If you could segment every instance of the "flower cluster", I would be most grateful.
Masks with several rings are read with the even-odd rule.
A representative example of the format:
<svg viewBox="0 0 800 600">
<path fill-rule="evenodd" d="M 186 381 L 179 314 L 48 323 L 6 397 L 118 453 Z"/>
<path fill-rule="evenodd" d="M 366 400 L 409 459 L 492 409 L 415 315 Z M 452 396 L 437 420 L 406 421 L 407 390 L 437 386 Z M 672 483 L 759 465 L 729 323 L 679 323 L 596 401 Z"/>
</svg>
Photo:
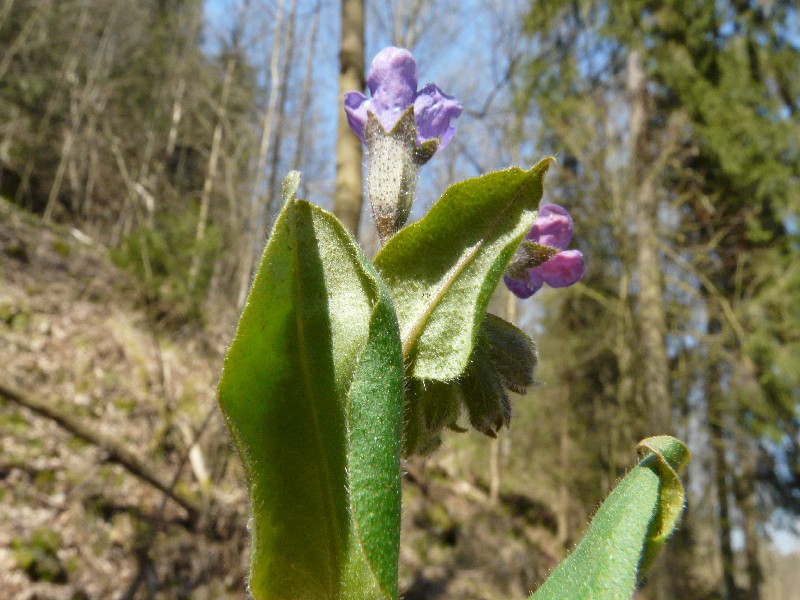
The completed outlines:
<svg viewBox="0 0 800 600">
<path fill-rule="evenodd" d="M 507 287 L 518 297 L 524 299 L 530 297 L 545 284 L 555 288 L 567 287 L 581 280 L 584 274 L 584 260 L 581 251 L 565 249 L 571 240 L 574 228 L 573 221 L 566 209 L 553 203 L 541 206 L 534 224 L 522 244 L 520 256 L 516 259 L 517 266 L 505 275 L 504 280 Z"/>
<path fill-rule="evenodd" d="M 412 106 L 416 128 L 416 142 L 418 146 L 430 140 L 438 140 L 438 149 L 444 149 L 456 131 L 449 121 L 461 115 L 462 107 L 456 99 L 443 93 L 437 85 L 430 83 L 417 92 L 418 76 L 416 63 L 410 51 L 402 48 L 388 47 L 381 51 L 372 61 L 367 81 L 371 99 L 356 91 L 345 93 L 344 105 L 350 127 L 366 143 L 365 130 L 369 112 L 373 113 L 378 119 L 386 132 L 390 132 L 407 109 Z"/>
</svg>

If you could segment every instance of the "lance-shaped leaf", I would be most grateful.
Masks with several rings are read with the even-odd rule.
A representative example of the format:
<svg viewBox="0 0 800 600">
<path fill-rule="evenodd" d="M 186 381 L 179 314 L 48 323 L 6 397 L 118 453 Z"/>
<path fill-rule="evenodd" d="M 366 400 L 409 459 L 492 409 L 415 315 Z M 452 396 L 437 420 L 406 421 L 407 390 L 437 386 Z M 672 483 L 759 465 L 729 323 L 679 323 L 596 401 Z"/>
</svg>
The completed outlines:
<svg viewBox="0 0 800 600">
<path fill-rule="evenodd" d="M 690 455 L 686 446 L 676 439 L 668 436 L 658 436 L 645 439 L 639 445 L 640 450 L 650 452 L 619 484 L 599 509 L 581 542 L 565 560 L 561 562 L 543 585 L 531 596 L 529 600 L 589 600 L 629 600 L 633 594 L 638 576 L 650 563 L 658 550 L 674 529 L 684 504 L 684 490 L 677 474 L 689 460 Z"/>
<path fill-rule="evenodd" d="M 420 221 L 403 229 L 388 242 L 375 259 L 375 264 L 391 291 L 400 323 L 403 353 L 410 366 L 410 374 L 419 379 L 445 381 L 456 379 L 465 371 L 492 292 L 526 232 L 531 228 L 542 193 L 542 179 L 553 159 L 547 158 L 528 171 L 514 168 L 467 180 L 451 186 Z"/>
<path fill-rule="evenodd" d="M 292 598 L 397 598 L 400 508 L 399 468 L 403 373 L 398 325 L 388 292 L 353 239 L 332 215 L 311 204 L 293 198 L 300 175 L 292 173 L 284 184 L 285 205 L 275 224 L 228 355 L 219 387 L 219 402 L 242 457 L 250 489 L 252 545 L 250 591 L 257 600 Z"/>
</svg>

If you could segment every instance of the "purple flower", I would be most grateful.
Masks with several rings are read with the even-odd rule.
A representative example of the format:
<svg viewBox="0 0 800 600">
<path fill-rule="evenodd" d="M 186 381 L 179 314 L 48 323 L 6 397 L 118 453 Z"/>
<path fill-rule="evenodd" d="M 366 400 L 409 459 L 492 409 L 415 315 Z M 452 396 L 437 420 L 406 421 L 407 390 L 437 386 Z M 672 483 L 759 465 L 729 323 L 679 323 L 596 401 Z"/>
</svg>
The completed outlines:
<svg viewBox="0 0 800 600">
<path fill-rule="evenodd" d="M 364 142 L 368 111 L 376 115 L 385 131 L 390 132 L 404 112 L 413 105 L 417 131 L 416 142 L 418 146 L 432 139 L 440 139 L 439 149 L 445 148 L 455 133 L 455 129 L 449 122 L 461 114 L 462 108 L 458 101 L 442 92 L 438 86 L 432 83 L 417 91 L 418 79 L 416 63 L 411 53 L 404 48 L 388 47 L 381 51 L 372 61 L 367 81 L 371 96 L 370 100 L 360 92 L 349 92 L 345 94 L 344 105 L 350 127 Z"/>
<path fill-rule="evenodd" d="M 552 203 L 541 206 L 534 224 L 524 239 L 556 252 L 551 257 L 535 266 L 524 269 L 520 274 L 518 269 L 511 275 L 505 275 L 504 280 L 507 287 L 517 296 L 523 299 L 530 297 L 545 284 L 555 288 L 567 287 L 579 281 L 584 276 L 584 260 L 581 252 L 577 250 L 565 250 L 573 235 L 573 222 L 568 212 L 560 206 Z"/>
</svg>

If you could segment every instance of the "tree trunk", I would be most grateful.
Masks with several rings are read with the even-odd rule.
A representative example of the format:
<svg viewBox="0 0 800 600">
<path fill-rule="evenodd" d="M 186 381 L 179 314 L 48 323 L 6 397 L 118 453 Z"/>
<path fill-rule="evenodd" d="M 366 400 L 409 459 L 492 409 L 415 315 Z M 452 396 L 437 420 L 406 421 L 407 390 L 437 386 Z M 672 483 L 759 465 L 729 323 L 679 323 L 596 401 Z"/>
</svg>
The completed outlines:
<svg viewBox="0 0 800 600">
<path fill-rule="evenodd" d="M 286 0 L 282 0 L 278 4 L 273 35 L 273 44 L 270 62 L 270 90 L 267 108 L 264 114 L 258 158 L 249 209 L 249 215 L 245 224 L 245 230 L 239 274 L 239 287 L 237 301 L 237 306 L 242 307 L 246 299 L 250 286 L 250 280 L 255 258 L 254 253 L 254 248 L 258 234 L 258 227 L 257 223 L 263 190 L 264 177 L 278 98 L 279 87 L 284 83 L 279 81 L 280 76 L 279 61 Z"/>
<path fill-rule="evenodd" d="M 175 488 L 175 484 L 159 473 L 159 469 L 122 444 L 118 439 L 99 432 L 100 427 L 91 426 L 76 418 L 69 412 L 37 397 L 30 396 L 23 391 L 9 384 L 0 381 L 0 398 L 24 407 L 41 416 L 51 420 L 76 437 L 103 450 L 106 454 L 109 462 L 117 463 L 134 476 L 162 492 L 186 510 L 191 520 L 195 522 L 202 512 L 202 505 L 194 498 Z"/>
<path fill-rule="evenodd" d="M 558 484 L 558 505 L 556 511 L 557 530 L 556 534 L 559 545 L 564 548 L 568 548 L 572 533 L 570 529 L 570 508 L 572 471 L 571 470 L 571 426 L 572 408 L 571 404 L 572 386 L 571 381 L 565 378 L 562 384 L 563 396 L 561 408 L 559 412 L 561 419 L 559 425 L 559 451 L 558 460 L 560 477 Z"/>
<path fill-rule="evenodd" d="M 236 61 L 232 58 L 227 62 L 220 102 L 217 108 L 216 122 L 212 136 L 212 142 L 207 170 L 201 195 L 200 208 L 196 233 L 194 252 L 188 278 L 189 289 L 193 291 L 197 280 L 202 260 L 202 244 L 205 238 L 212 189 L 216 175 L 222 137 L 222 132 L 233 73 Z"/>
<path fill-rule="evenodd" d="M 280 167 L 282 140 L 284 133 L 285 112 L 290 71 L 293 59 L 295 40 L 295 27 L 297 7 L 297 0 L 291 0 L 290 8 L 284 35 L 284 49 L 282 58 L 281 77 L 281 83 L 275 121 L 275 138 L 272 148 L 272 154 L 270 162 L 269 177 L 267 187 L 267 200 L 265 219 L 265 223 L 268 227 L 277 205 L 280 201 L 281 195 L 277 185 Z"/>
<path fill-rule="evenodd" d="M 183 106 L 184 94 L 186 90 L 186 81 L 185 77 L 181 77 L 178 82 L 175 94 L 171 116 L 170 128 L 168 134 L 166 149 L 166 156 L 171 158 L 174 152 L 177 141 L 178 130 L 183 114 Z"/>
<path fill-rule="evenodd" d="M 641 62 L 641 56 L 637 50 L 631 50 L 628 56 L 627 73 L 631 107 L 630 129 L 635 211 L 637 264 L 639 275 L 639 308 L 638 315 L 648 416 L 649 435 L 672 433 L 671 404 L 669 389 L 669 369 L 664 338 L 666 331 L 663 300 L 663 285 L 660 277 L 661 271 L 658 254 L 657 202 L 654 181 L 655 174 L 649 169 L 647 119 L 649 107 L 646 77 Z"/>
<path fill-rule="evenodd" d="M 739 506 L 744 518 L 745 551 L 749 583 L 747 596 L 747 600 L 761 600 L 761 585 L 762 573 L 759 558 L 759 544 L 757 526 L 757 518 L 755 502 L 755 492 L 751 479 L 747 483 L 747 490 Z"/>
<path fill-rule="evenodd" d="M 748 580 L 748 588 L 745 596 L 746 600 L 760 600 L 762 573 L 759 557 L 759 542 L 757 526 L 758 520 L 755 485 L 756 471 L 756 452 L 755 443 L 742 431 L 737 431 L 737 452 L 739 460 L 740 472 L 737 476 L 734 486 L 734 493 L 738 507 L 742 514 L 743 520 L 744 547 Z"/>
<path fill-rule="evenodd" d="M 319 21 L 319 17 L 321 10 L 321 1 L 318 0 L 313 11 L 312 22 L 310 33 L 310 43 L 305 70 L 302 98 L 300 105 L 300 119 L 297 136 L 297 140 L 294 157 L 291 168 L 294 170 L 301 170 L 302 162 L 304 156 L 306 132 L 306 125 L 307 121 L 310 117 L 309 112 L 309 108 L 311 104 L 311 95 L 313 72 L 316 56 Z M 300 197 L 305 197 L 304 189 L 305 183 L 301 179 L 301 188 L 299 194 Z"/>
<path fill-rule="evenodd" d="M 708 405 L 708 423 L 714 466 L 715 489 L 718 508 L 718 523 L 717 534 L 722 565 L 723 587 L 723 600 L 736 600 L 737 594 L 734 576 L 734 555 L 731 538 L 732 529 L 731 525 L 730 494 L 731 490 L 729 480 L 730 469 L 726 455 L 727 447 L 724 428 L 725 412 L 723 393 L 720 385 L 719 344 L 717 339 L 720 335 L 721 325 L 719 319 L 713 318 L 709 321 L 707 342 L 709 350 L 709 363 L 706 372 L 706 394 Z"/>
<path fill-rule="evenodd" d="M 671 401 L 668 384 L 669 370 L 664 337 L 666 331 L 663 301 L 663 287 L 660 277 L 661 270 L 658 254 L 658 206 L 654 181 L 656 175 L 648 159 L 649 145 L 648 117 L 651 110 L 640 50 L 633 48 L 629 52 L 627 62 L 627 87 L 630 103 L 630 157 L 631 175 L 630 188 L 633 192 L 634 214 L 636 229 L 635 248 L 639 282 L 638 315 L 639 343 L 643 370 L 646 411 L 646 435 L 673 434 L 671 419 Z M 667 600 L 675 597 L 675 590 L 672 564 L 673 558 L 668 555 L 654 565 L 650 578 L 650 591 L 654 600 Z"/>
<path fill-rule="evenodd" d="M 363 198 L 362 173 L 361 174 L 363 154 L 361 140 L 349 128 L 344 111 L 340 106 L 337 132 L 336 183 L 334 202 L 334 212 L 353 235 L 357 236 Z M 364 64 L 365 60 L 364 9 L 364 0 L 342 0 L 339 94 L 340 100 L 346 91 L 364 90 L 365 85 Z"/>
</svg>

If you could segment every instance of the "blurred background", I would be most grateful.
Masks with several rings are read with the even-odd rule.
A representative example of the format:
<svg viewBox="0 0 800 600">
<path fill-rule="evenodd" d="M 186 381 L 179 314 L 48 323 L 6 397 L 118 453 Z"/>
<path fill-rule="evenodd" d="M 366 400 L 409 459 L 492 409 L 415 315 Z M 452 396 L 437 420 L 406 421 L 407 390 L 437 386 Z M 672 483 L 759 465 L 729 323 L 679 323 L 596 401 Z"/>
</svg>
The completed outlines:
<svg viewBox="0 0 800 600">
<path fill-rule="evenodd" d="M 358 138 L 341 128 L 341 94 L 362 85 L 365 65 L 385 45 L 407 46 L 417 57 L 421 85 L 434 80 L 465 107 L 453 142 L 422 169 L 415 219 L 453 182 L 513 164 L 526 167 L 550 153 L 559 160 L 546 179 L 545 200 L 567 207 L 577 223 L 574 244 L 587 258 L 587 276 L 573 289 L 543 291 L 523 303 L 498 292 L 493 308 L 519 324 L 539 342 L 541 386 L 514 400 L 513 426 L 495 441 L 474 432 L 450 435 L 435 454 L 405 463 L 401 588 L 405 598 L 523 599 L 576 542 L 602 499 L 636 461 L 636 442 L 650 434 L 671 433 L 686 441 L 695 456 L 684 476 L 689 501 L 680 528 L 636 597 L 649 599 L 794 600 L 800 597 L 800 546 L 796 535 L 800 505 L 800 222 L 800 12 L 790 0 L 572 0 L 383 0 L 3 0 L 0 4 L 0 598 L 42 599 L 246 598 L 247 504 L 243 474 L 215 403 L 215 385 L 250 279 L 279 203 L 280 181 L 290 168 L 304 172 L 300 195 L 338 213 L 372 255 L 379 244 L 359 190 L 362 160 Z"/>
</svg>

